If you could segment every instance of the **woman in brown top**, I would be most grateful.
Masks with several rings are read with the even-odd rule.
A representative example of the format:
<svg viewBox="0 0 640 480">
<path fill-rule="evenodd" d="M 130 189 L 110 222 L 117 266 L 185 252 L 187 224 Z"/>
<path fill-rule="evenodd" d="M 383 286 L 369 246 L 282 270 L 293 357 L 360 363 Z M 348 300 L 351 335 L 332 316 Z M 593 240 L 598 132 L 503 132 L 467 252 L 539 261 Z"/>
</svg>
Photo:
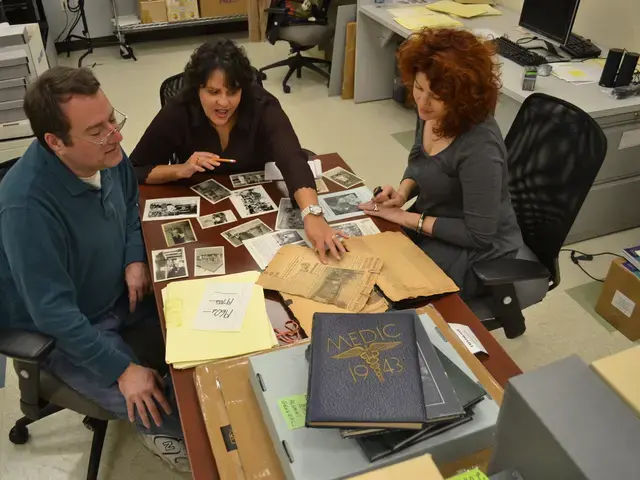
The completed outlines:
<svg viewBox="0 0 640 480">
<path fill-rule="evenodd" d="M 223 40 L 216 43 L 208 42 L 200 46 L 193 54 L 184 71 L 184 90 L 164 106 L 151 123 L 130 156 L 140 183 L 158 184 L 191 178 L 195 173 L 208 171 L 224 175 L 263 170 L 266 163 L 275 162 L 281 172 L 290 192 L 302 211 L 306 233 L 323 260 L 327 249 L 337 258 L 344 249 L 340 241 L 341 232 L 335 232 L 326 222 L 319 207 L 314 179 L 307 162 L 308 158 L 302 148 L 290 122 L 277 99 L 253 81 L 253 72 L 244 51 L 230 40 Z"/>
</svg>

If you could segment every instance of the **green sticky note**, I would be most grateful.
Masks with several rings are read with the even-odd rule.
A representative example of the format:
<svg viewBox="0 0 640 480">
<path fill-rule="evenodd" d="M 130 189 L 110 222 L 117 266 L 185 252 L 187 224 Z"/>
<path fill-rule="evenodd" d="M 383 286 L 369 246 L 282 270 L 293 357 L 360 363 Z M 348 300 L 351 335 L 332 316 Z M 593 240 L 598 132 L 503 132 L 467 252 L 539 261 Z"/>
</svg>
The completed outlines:
<svg viewBox="0 0 640 480">
<path fill-rule="evenodd" d="M 489 478 L 481 471 L 477 467 L 473 469 L 466 471 L 455 476 L 450 478 L 449 480 L 489 480 Z"/>
<path fill-rule="evenodd" d="M 302 394 L 282 398 L 278 400 L 278 405 L 289 429 L 292 430 L 304 427 L 305 425 L 306 411 L 307 399 L 306 395 Z"/>
</svg>

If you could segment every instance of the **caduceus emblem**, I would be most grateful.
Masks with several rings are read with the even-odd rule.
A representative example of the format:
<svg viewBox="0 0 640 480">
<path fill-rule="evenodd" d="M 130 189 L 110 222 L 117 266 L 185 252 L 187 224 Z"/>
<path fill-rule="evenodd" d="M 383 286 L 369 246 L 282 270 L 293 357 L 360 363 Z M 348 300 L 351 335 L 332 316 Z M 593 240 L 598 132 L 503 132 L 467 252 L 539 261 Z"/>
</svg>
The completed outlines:
<svg viewBox="0 0 640 480">
<path fill-rule="evenodd" d="M 354 358 L 358 357 L 365 361 L 368 366 L 374 372 L 380 383 L 384 383 L 384 375 L 381 366 L 380 357 L 380 352 L 392 349 L 400 345 L 403 342 L 374 342 L 364 347 L 360 346 L 356 346 L 332 357 L 334 359 L 341 359 Z"/>
</svg>

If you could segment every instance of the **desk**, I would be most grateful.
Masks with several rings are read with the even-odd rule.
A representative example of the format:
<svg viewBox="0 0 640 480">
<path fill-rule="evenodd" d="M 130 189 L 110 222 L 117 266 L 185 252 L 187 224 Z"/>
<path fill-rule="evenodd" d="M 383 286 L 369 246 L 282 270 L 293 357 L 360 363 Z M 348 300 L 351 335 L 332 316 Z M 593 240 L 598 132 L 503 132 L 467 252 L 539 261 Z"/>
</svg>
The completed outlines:
<svg viewBox="0 0 640 480">
<path fill-rule="evenodd" d="M 620 150 L 619 145 L 624 133 L 640 129 L 640 96 L 622 100 L 615 100 L 607 94 L 596 84 L 574 85 L 551 76 L 537 78 L 536 91 L 563 99 L 577 106 L 589 114 L 599 123 L 607 138 L 609 147 L 606 159 L 582 208 L 567 238 L 569 243 L 626 229 L 640 226 L 640 212 L 627 207 L 637 202 L 637 192 L 640 188 L 640 145 Z M 391 98 L 394 87 L 396 42 L 393 37 L 407 38 L 412 33 L 394 21 L 392 16 L 384 6 L 375 6 L 372 0 L 358 0 L 355 82 L 355 102 L 366 102 Z M 496 118 L 504 136 L 510 127 L 524 99 L 532 93 L 521 89 L 522 77 L 522 67 L 509 60 L 501 59 L 502 87 L 496 114 Z M 524 32 L 518 29 L 519 13 L 498 6 L 504 15 L 471 19 L 460 19 L 468 30 L 490 30 L 498 36 L 507 33 L 512 40 L 525 36 Z M 608 51 L 603 47 L 603 56 Z"/>
<path fill-rule="evenodd" d="M 199 480 L 218 478 L 215 462 L 210 446 L 201 413 L 193 378 L 193 369 L 179 370 L 171 368 L 175 392 L 192 469 L 193 478 Z M 446 320 L 470 326 L 489 353 L 482 361 L 497 382 L 504 386 L 509 378 L 521 372 L 493 337 L 467 307 L 456 293 L 439 299 L 433 303 Z M 197 221 L 192 221 L 198 241 L 184 245 L 187 255 L 189 271 L 193 272 L 193 252 L 195 248 L 214 245 L 225 245 L 226 273 L 234 273 L 257 269 L 256 265 L 247 250 L 243 247 L 233 248 L 220 236 L 220 232 L 227 229 L 230 225 L 202 230 Z M 142 212 L 145 200 L 154 198 L 188 196 L 194 194 L 187 186 L 199 182 L 203 179 L 192 179 L 189 183 L 155 186 L 144 185 L 140 189 L 140 207 Z M 142 228 L 149 259 L 151 250 L 166 248 L 161 226 L 163 222 L 142 222 Z M 272 323 L 277 328 L 281 327 L 289 317 L 276 294 L 267 293 L 267 310 Z M 226 200 L 214 205 L 202 199 L 201 204 L 201 215 L 207 214 L 232 208 L 230 201 Z M 324 171 L 339 165 L 350 170 L 348 166 L 337 154 L 319 155 L 322 160 Z M 153 283 L 159 315 L 164 329 L 164 317 L 160 292 L 167 282 Z M 263 185 L 276 204 L 283 195 L 276 183 Z M 378 219 L 374 219 L 381 231 L 398 230 L 397 226 Z M 277 214 L 269 214 L 258 217 L 273 228 Z M 228 187 L 231 187 L 228 176 L 213 177 Z M 341 189 L 327 182 L 333 192 Z"/>
</svg>

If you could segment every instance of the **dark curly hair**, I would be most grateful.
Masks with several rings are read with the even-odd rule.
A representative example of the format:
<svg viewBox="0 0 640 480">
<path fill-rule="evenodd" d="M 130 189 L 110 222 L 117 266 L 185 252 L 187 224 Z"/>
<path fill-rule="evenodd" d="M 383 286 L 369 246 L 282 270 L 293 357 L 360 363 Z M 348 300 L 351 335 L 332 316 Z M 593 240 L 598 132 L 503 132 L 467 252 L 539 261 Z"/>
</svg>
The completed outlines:
<svg viewBox="0 0 640 480">
<path fill-rule="evenodd" d="M 225 77 L 225 86 L 232 91 L 240 89 L 246 92 L 253 82 L 253 70 L 243 48 L 238 46 L 231 40 L 226 39 L 215 42 L 206 42 L 195 50 L 184 70 L 184 80 L 183 95 L 190 101 L 198 99 L 198 90 L 205 86 L 212 73 L 216 70 L 223 70 Z"/>
<path fill-rule="evenodd" d="M 412 35 L 402 44 L 397 53 L 398 65 L 403 81 L 410 90 L 418 73 L 424 73 L 429 80 L 431 91 L 445 103 L 446 113 L 434 133 L 439 136 L 454 137 L 469 130 L 473 125 L 481 123 L 495 110 L 501 85 L 498 67 L 492 57 L 495 51 L 491 43 L 480 39 L 468 31 L 452 29 L 426 29 Z"/>
</svg>

